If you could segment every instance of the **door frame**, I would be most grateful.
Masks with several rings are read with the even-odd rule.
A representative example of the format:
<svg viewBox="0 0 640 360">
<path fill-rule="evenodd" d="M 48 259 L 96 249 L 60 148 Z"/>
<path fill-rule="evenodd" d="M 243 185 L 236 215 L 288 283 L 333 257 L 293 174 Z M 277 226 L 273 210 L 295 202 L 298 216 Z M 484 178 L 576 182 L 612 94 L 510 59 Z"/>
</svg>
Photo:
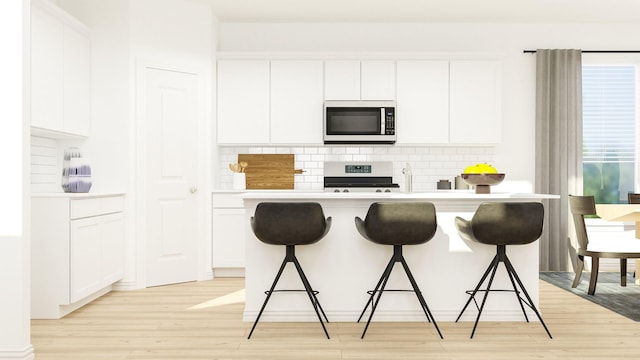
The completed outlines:
<svg viewBox="0 0 640 360">
<path fill-rule="evenodd" d="M 209 99 L 211 99 L 211 80 L 210 72 L 199 66 L 180 64 L 168 64 L 163 62 L 137 58 L 135 62 L 135 89 L 133 99 L 131 129 L 132 134 L 130 148 L 133 154 L 129 169 L 130 174 L 132 174 L 130 188 L 135 190 L 129 198 L 130 230 L 129 238 L 133 240 L 125 253 L 134 254 L 127 258 L 125 269 L 130 270 L 129 274 L 135 279 L 136 288 L 147 288 L 146 263 L 148 241 L 146 227 L 146 200 L 145 187 L 147 179 L 145 168 L 146 156 L 145 157 L 147 127 L 145 103 L 146 99 L 146 69 L 164 70 L 194 74 L 197 78 L 198 103 L 197 116 L 198 133 L 197 158 L 198 169 L 197 174 L 197 196 L 196 200 L 197 222 L 197 281 L 212 279 L 213 275 L 211 264 L 211 156 L 212 152 L 211 119 L 211 108 Z"/>
</svg>

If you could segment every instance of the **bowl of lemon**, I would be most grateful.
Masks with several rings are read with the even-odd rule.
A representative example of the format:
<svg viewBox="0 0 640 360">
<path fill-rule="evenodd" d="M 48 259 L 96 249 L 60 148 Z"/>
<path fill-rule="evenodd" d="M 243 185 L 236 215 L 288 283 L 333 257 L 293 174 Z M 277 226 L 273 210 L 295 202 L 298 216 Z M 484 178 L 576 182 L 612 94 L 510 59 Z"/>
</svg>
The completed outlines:
<svg viewBox="0 0 640 360">
<path fill-rule="evenodd" d="M 471 186 L 474 186 L 476 194 L 488 194 L 491 192 L 490 187 L 492 185 L 496 185 L 502 182 L 506 174 L 497 172 L 496 168 L 486 163 L 479 163 L 477 164 L 466 167 L 461 175 L 464 182 Z"/>
</svg>

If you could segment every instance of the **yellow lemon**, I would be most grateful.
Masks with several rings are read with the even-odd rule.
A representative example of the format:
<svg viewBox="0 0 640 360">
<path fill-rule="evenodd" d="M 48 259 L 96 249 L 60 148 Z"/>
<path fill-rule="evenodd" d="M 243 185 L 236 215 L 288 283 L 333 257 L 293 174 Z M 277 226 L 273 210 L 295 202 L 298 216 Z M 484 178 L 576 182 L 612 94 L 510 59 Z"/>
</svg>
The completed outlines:
<svg viewBox="0 0 640 360">
<path fill-rule="evenodd" d="M 485 164 L 479 164 L 477 165 L 480 170 L 480 173 L 497 173 L 497 172 L 496 168 L 488 164 L 484 163 Z"/>
<path fill-rule="evenodd" d="M 470 165 L 465 168 L 463 173 L 467 174 L 471 174 L 479 172 L 478 171 L 478 169 L 476 165 Z"/>
<path fill-rule="evenodd" d="M 465 168 L 463 173 L 468 174 L 482 174 L 497 173 L 497 169 L 494 167 L 486 163 L 479 163 L 477 164 L 468 166 Z"/>
</svg>

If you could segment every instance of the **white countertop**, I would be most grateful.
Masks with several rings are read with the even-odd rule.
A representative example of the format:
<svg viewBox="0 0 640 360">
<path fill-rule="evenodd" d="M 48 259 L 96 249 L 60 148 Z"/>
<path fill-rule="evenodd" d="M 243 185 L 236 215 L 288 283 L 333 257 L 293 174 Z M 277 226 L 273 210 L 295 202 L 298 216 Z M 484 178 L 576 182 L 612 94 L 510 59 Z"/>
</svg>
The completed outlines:
<svg viewBox="0 0 640 360">
<path fill-rule="evenodd" d="M 250 191 L 238 195 L 245 199 L 314 199 L 321 200 L 376 199 L 401 200 L 472 200 L 477 201 L 506 200 L 529 200 L 552 199 L 559 199 L 560 195 L 529 193 L 498 192 L 487 194 L 477 194 L 472 190 L 442 190 L 426 192 L 419 192 L 405 193 L 401 192 L 391 193 L 376 193 L 364 192 L 342 193 L 315 191 L 281 191 Z"/>
<path fill-rule="evenodd" d="M 126 193 L 118 192 L 103 192 L 74 193 L 56 192 L 49 193 L 32 193 L 31 196 L 33 198 L 79 198 L 77 199 L 84 198 L 96 198 L 103 197 L 120 196 L 124 196 Z"/>
</svg>

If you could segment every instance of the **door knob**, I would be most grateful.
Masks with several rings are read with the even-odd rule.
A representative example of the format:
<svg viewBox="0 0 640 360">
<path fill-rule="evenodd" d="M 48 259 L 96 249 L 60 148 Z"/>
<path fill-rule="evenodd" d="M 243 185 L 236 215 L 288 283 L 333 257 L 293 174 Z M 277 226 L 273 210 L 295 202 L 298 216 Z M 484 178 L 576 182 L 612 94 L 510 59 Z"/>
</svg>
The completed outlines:
<svg viewBox="0 0 640 360">
<path fill-rule="evenodd" d="M 190 190 L 191 193 L 193 194 L 197 192 L 198 191 L 197 187 L 191 187 Z"/>
</svg>

